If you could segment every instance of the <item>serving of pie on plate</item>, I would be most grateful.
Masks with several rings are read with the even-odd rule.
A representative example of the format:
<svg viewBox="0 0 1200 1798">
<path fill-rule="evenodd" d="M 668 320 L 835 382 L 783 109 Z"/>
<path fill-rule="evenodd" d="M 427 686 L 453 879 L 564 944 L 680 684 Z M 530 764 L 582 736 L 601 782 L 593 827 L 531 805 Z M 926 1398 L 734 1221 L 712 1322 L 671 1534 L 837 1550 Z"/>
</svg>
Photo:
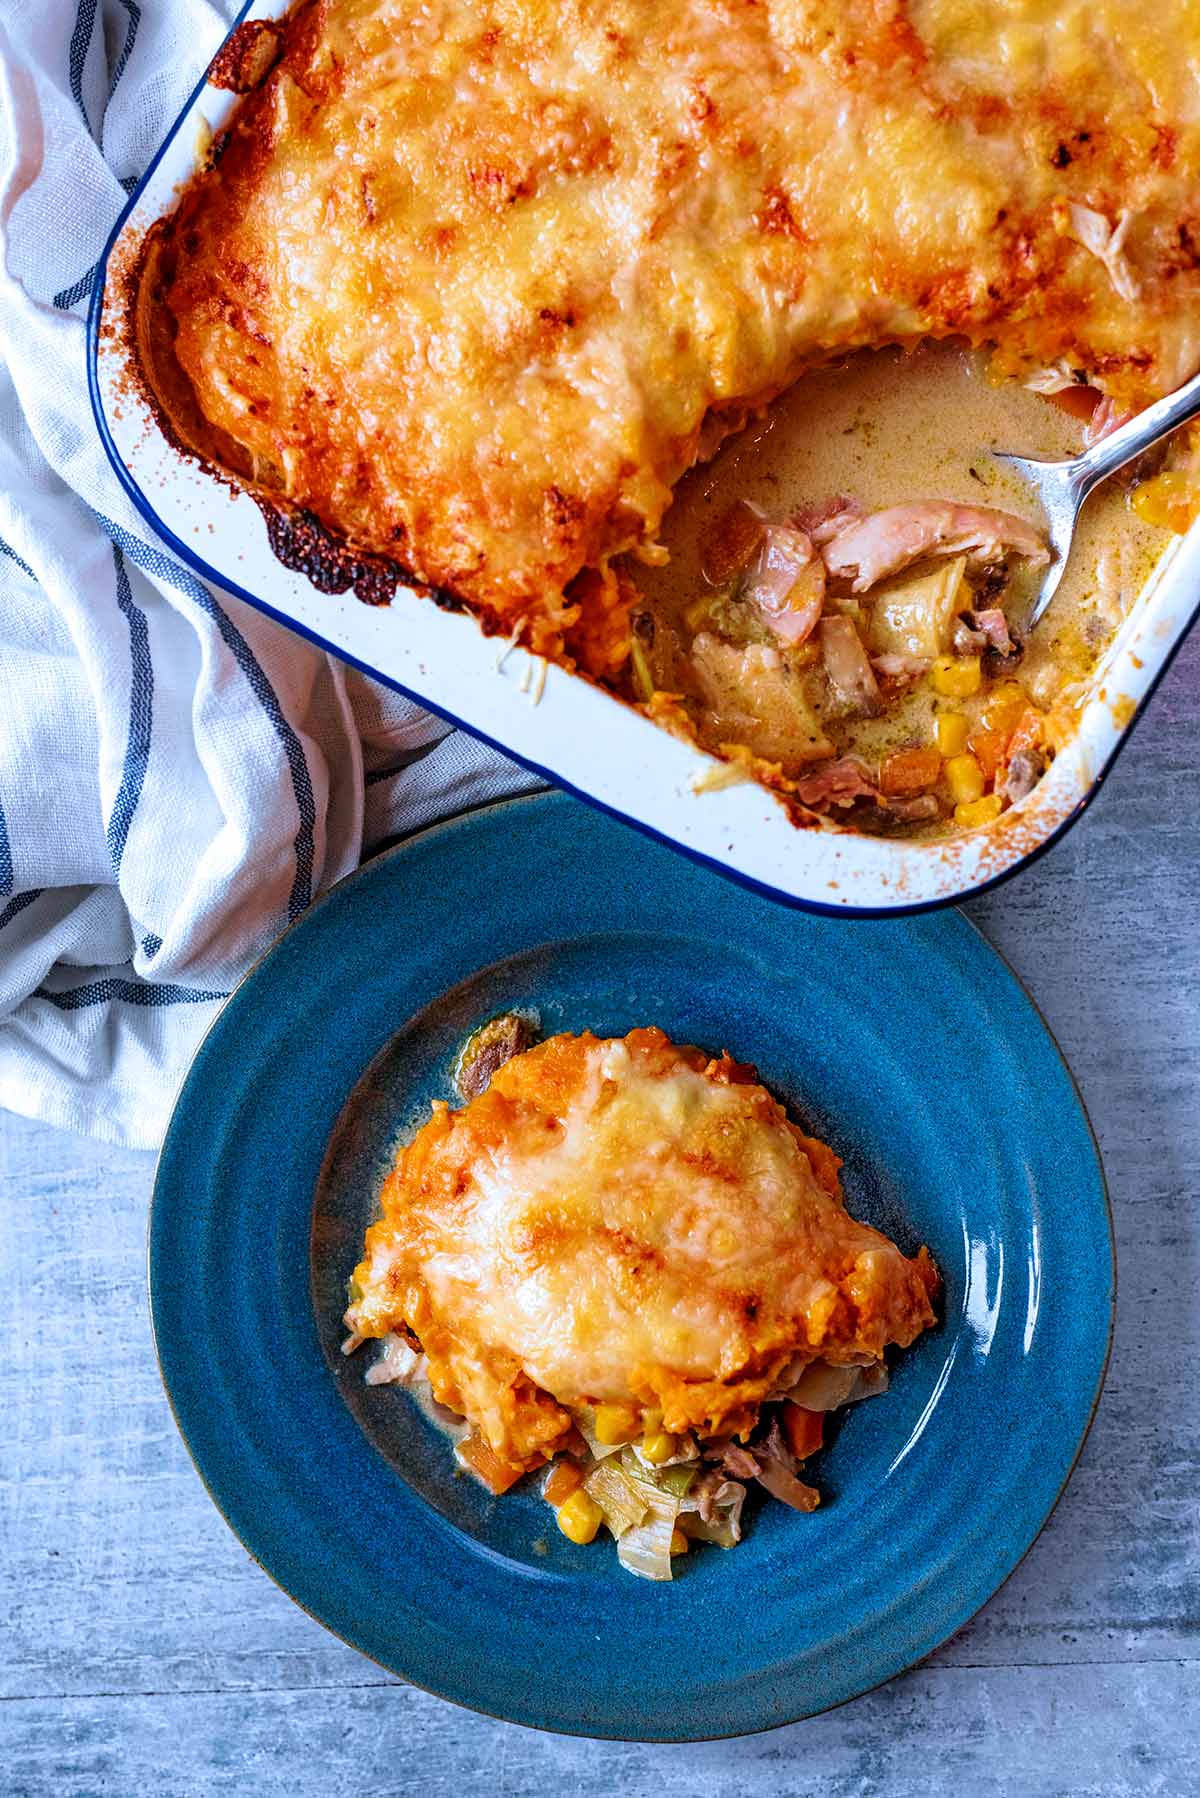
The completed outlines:
<svg viewBox="0 0 1200 1798">
<path fill-rule="evenodd" d="M 150 1222 L 150 1288 L 155 1339 L 174 1410 L 203 1479 L 248 1550 L 313 1616 L 404 1679 L 495 1716 L 580 1735 L 676 1740 L 760 1730 L 845 1701 L 926 1656 L 988 1599 L 1030 1546 L 1072 1469 L 1102 1382 L 1114 1304 L 1111 1232 L 1095 1139 L 1054 1043 L 1009 969 L 958 911 L 853 926 L 809 915 L 754 894 L 560 793 L 489 806 L 423 831 L 369 862 L 303 915 L 230 998 L 192 1065 L 163 1149 Z M 648 1251 L 669 1247 L 693 1354 L 678 1370 L 690 1385 L 706 1345 L 727 1352 L 732 1394 L 813 1321 L 829 1325 L 792 1402 L 825 1426 L 819 1456 L 795 1456 L 782 1400 L 767 1406 L 819 1507 L 799 1515 L 744 1474 L 743 1538 L 731 1552 L 694 1541 L 666 1584 L 630 1577 L 606 1535 L 584 1545 L 556 1525 L 536 1469 L 497 1497 L 460 1465 L 425 1391 L 381 1379 L 417 1355 L 399 1319 L 419 1315 L 439 1370 L 479 1395 L 457 1421 L 463 1447 L 495 1394 L 500 1326 L 544 1393 L 587 1352 L 586 1382 L 562 1381 L 568 1399 L 605 1376 L 579 1308 L 514 1301 L 541 1258 L 561 1285 L 592 1269 L 610 1343 L 622 1360 L 639 1348 L 621 1282 L 636 1290 L 631 1227 Z M 725 1118 L 755 1144 L 756 1181 L 732 1180 L 721 1217 L 713 1214 L 719 1171 L 751 1160 L 719 1149 L 691 1200 L 702 1253 L 652 1209 L 651 1141 L 661 1144 L 667 1193 L 684 1206 L 689 1092 L 699 1137 Z M 650 1521 L 659 1451 L 628 1413 L 605 1419 L 597 1447 L 554 1456 L 588 1480 L 590 1458 L 612 1467 Z M 621 1099 L 637 1099 L 628 1183 L 610 1175 L 555 1211 L 535 1168 L 541 1138 L 547 1172 L 573 1166 L 567 1127 L 603 1152 L 621 1144 Z M 465 1037 L 510 1015 L 539 1021 L 549 1040 L 499 1066 L 512 1037 L 459 1061 Z M 358 1279 L 379 1335 L 345 1355 L 346 1281 L 362 1262 L 368 1230 L 379 1274 Z M 883 1347 L 888 1392 L 830 1419 L 835 1378 L 871 1383 Z M 847 1263 L 873 1253 L 885 1325 L 873 1335 Z M 609 1127 L 585 1097 L 605 1062 L 616 1089 Z M 937 1265 L 936 1328 L 925 1327 L 922 1245 Z M 661 1283 L 647 1277 L 646 1332 L 666 1330 Z M 497 1267 L 495 1314 L 470 1289 L 474 1268 Z M 843 1156 L 844 1207 L 820 1181 L 834 1171 L 817 1140 Z M 760 1060 L 760 1080 L 733 1079 L 720 1049 Z M 759 1429 L 739 1438 L 731 1443 L 772 1476 Z M 504 1144 L 524 1158 L 526 1202 L 509 1176 Z M 818 1276 L 837 1290 L 826 1320 L 811 1301 Z M 619 1367 L 595 1397 L 625 1405 Z M 745 1238 L 741 1249 L 710 1240 L 722 1223 Z M 752 1322 L 737 1295 L 764 1303 Z"/>
<path fill-rule="evenodd" d="M 848 1215 L 832 1150 L 796 1127 L 749 1066 L 673 1043 L 659 1028 L 637 1028 L 622 1038 L 561 1034 L 525 1049 L 517 1019 L 484 1027 L 483 1073 L 468 1058 L 463 1110 L 435 1100 L 433 1114 L 398 1155 L 351 1283 L 348 1351 L 373 1338 L 384 1346 L 366 1374 L 371 1383 L 419 1383 L 468 1427 L 459 1458 L 496 1493 L 553 1464 L 544 1488 L 564 1535 L 585 1543 L 605 1524 L 631 1572 L 670 1580 L 672 1559 L 696 1539 L 734 1546 L 749 1481 L 801 1512 L 815 1509 L 820 1495 L 797 1471 L 822 1446 L 824 1413 L 887 1389 L 885 1349 L 908 1346 L 933 1322 L 938 1276 L 925 1248 L 909 1260 L 888 1237 Z"/>
<path fill-rule="evenodd" d="M 912 468 L 883 507 L 816 484 L 783 506 L 722 507 L 689 594 L 661 592 L 675 486 L 808 371 L 855 352 L 943 339 L 977 354 L 974 381 L 1020 384 L 1068 405 L 1077 441 L 1178 385 L 1200 365 L 1200 18 L 1185 0 L 765 0 L 557 0 L 302 0 L 281 20 L 244 26 L 212 73 L 246 93 L 172 213 L 150 231 L 138 286 L 137 337 L 145 376 L 175 440 L 246 486 L 301 531 L 301 558 L 318 570 L 331 540 L 361 560 L 382 592 L 397 570 L 474 611 L 484 626 L 574 668 L 773 787 L 799 820 L 833 812 L 867 828 L 923 832 L 984 825 L 1028 794 L 1073 726 L 1080 685 L 1120 619 L 1103 613 L 1082 648 L 1047 657 L 1058 676 L 1023 686 L 1021 614 L 1046 549 L 1032 502 L 1020 494 L 916 486 Z M 1140 521 L 1115 502 L 1110 536 L 1186 524 L 1198 491 L 1186 444 L 1141 472 Z M 1101 583 L 1096 558 L 1081 570 L 1077 610 Z"/>
</svg>

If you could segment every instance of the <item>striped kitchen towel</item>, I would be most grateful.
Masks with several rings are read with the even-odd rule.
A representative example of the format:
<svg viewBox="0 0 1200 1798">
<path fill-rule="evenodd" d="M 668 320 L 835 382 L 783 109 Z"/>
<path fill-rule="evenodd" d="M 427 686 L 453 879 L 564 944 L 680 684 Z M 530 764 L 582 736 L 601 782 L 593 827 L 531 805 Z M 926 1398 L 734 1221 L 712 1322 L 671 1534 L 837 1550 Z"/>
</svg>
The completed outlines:
<svg viewBox="0 0 1200 1798">
<path fill-rule="evenodd" d="M 84 319 L 96 263 L 124 201 L 229 25 L 236 0 L 18 0 L 0 10 L 0 1106 L 134 1147 L 156 1145 L 192 1050 L 233 984 L 284 926 L 381 839 L 463 806 L 536 783 L 503 759 L 195 577 L 157 544 L 113 477 L 93 427 L 85 376 Z"/>
</svg>

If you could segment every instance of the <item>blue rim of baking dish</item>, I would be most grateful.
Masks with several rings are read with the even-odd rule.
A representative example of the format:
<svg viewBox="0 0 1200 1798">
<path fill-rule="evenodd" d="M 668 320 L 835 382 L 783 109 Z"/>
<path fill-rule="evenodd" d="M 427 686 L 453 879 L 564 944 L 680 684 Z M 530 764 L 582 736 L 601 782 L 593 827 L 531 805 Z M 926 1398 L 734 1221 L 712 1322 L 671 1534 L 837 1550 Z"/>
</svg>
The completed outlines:
<svg viewBox="0 0 1200 1798">
<path fill-rule="evenodd" d="M 837 1697 L 823 1693 L 814 1701 L 806 1698 L 799 1707 L 782 1713 L 779 1700 L 770 1696 L 753 1698 L 747 1704 L 748 1693 L 743 1689 L 749 1680 L 757 1692 L 765 1675 L 766 1669 L 749 1670 L 732 1684 L 726 1683 L 709 1698 L 707 1690 L 700 1696 L 691 1692 L 687 1700 L 688 1716 L 682 1728 L 673 1719 L 665 1726 L 661 1720 L 661 1698 L 658 1702 L 660 1714 L 653 1727 L 638 1724 L 631 1731 L 622 1713 L 619 1722 L 606 1718 L 599 1728 L 580 1703 L 578 1712 L 573 1708 L 567 1714 L 541 1708 L 543 1702 L 536 1690 L 532 1705 L 522 1692 L 516 1703 L 500 1698 L 505 1708 L 495 1709 L 496 1693 L 505 1691 L 502 1667 L 496 1677 L 496 1683 L 481 1690 L 475 1678 L 475 1690 L 465 1689 L 461 1670 L 458 1672 L 448 1662 L 434 1661 L 432 1672 L 426 1669 L 423 1679 L 412 1675 L 402 1664 L 407 1651 L 397 1645 L 405 1638 L 396 1633 L 396 1624 L 388 1623 L 393 1633 L 388 1637 L 388 1648 L 364 1647 L 359 1631 L 362 1629 L 358 1618 L 332 1625 L 324 1613 L 331 1603 L 337 1608 L 336 1600 L 329 1600 L 328 1579 L 337 1583 L 336 1560 L 331 1571 L 329 1557 L 326 1555 L 326 1572 L 318 1570 L 315 1576 L 319 1590 L 308 1601 L 296 1597 L 292 1582 L 310 1585 L 309 1564 L 305 1558 L 303 1576 L 298 1576 L 294 1568 L 290 1573 L 277 1571 L 280 1560 L 295 1559 L 295 1542 L 285 1547 L 277 1531 L 273 1539 L 269 1522 L 264 1527 L 260 1516 L 243 1494 L 237 1506 L 226 1482 L 229 1465 L 214 1467 L 211 1481 L 200 1461 L 207 1456 L 201 1448 L 191 1440 L 182 1418 L 189 1408 L 185 1401 L 190 1395 L 192 1419 L 197 1416 L 196 1366 L 203 1362 L 205 1351 L 194 1346 L 204 1333 L 194 1327 L 203 1320 L 203 1306 L 195 1302 L 203 1290 L 204 1257 L 182 1257 L 178 1253 L 180 1232 L 195 1234 L 196 1220 L 209 1211 L 211 1204 L 204 1199 L 204 1184 L 198 1192 L 176 1190 L 169 1218 L 161 1201 L 173 1177 L 177 1188 L 181 1169 L 176 1165 L 173 1171 L 169 1161 L 187 1159 L 186 1124 L 183 1111 L 187 1097 L 195 1098 L 195 1080 L 198 1073 L 203 1081 L 204 1070 L 200 1065 L 222 1028 L 231 1029 L 234 1021 L 227 1016 L 223 1027 L 220 1016 L 201 1043 L 179 1099 L 158 1168 L 148 1229 L 149 1260 L 151 1273 L 151 1320 L 157 1356 L 170 1408 L 198 1475 L 231 1530 L 267 1575 L 320 1625 L 402 1680 L 498 1720 L 517 1722 L 529 1728 L 607 1739 L 645 1742 L 716 1740 L 790 1724 L 850 1702 L 918 1665 L 956 1634 L 1012 1575 L 1040 1537 L 1074 1472 L 1095 1416 L 1111 1356 L 1117 1276 L 1111 1201 L 1095 1135 L 1080 1093 L 1055 1037 L 1023 984 L 1001 954 L 990 945 L 984 935 L 959 911 L 954 917 L 927 921 L 947 933 L 950 945 L 957 939 L 961 949 L 983 953 L 983 968 L 992 970 L 992 980 L 1000 982 L 994 997 L 1002 1006 L 1013 1006 L 1027 1027 L 1033 1027 L 1039 1052 L 1044 1052 L 1049 1067 L 1060 1077 L 1060 1095 L 1074 1113 L 1076 1126 L 1083 1126 L 1077 1136 L 1081 1147 L 1080 1177 L 1092 1182 L 1093 1197 L 1100 1201 L 1086 1227 L 1094 1254 L 1076 1259 L 1089 1270 L 1088 1276 L 1097 1293 L 1103 1290 L 1103 1328 L 1095 1328 L 1089 1341 L 1085 1338 L 1090 1377 L 1083 1370 L 1074 1378 L 1075 1397 L 1084 1401 L 1065 1437 L 1067 1458 L 1056 1484 L 1038 1498 L 1033 1513 L 1025 1519 L 1016 1533 L 1016 1553 L 1011 1542 L 1003 1554 L 998 1578 L 989 1573 L 979 1583 L 978 1564 L 972 1559 L 960 1571 L 968 1589 L 960 1589 L 933 1627 L 932 1635 L 918 1636 L 902 1648 L 899 1658 L 888 1661 L 885 1651 L 882 1661 L 878 1655 L 870 1671 L 865 1666 L 848 1678 L 839 1676 Z M 378 876 L 380 865 L 400 859 L 402 866 L 405 850 L 416 849 L 419 854 L 424 846 L 465 825 L 469 828 L 472 820 L 485 821 L 481 815 L 494 814 L 510 817 L 531 811 L 544 822 L 548 818 L 566 818 L 570 802 L 553 794 L 531 794 L 468 809 L 440 822 L 420 829 L 347 877 L 308 910 L 261 959 L 235 990 L 234 1000 L 267 963 L 276 958 L 286 943 L 294 948 L 294 937 L 313 925 L 313 913 L 338 905 L 348 896 L 345 889 Z M 948 1357 L 907 1443 L 888 1471 L 890 1475 L 907 1456 L 923 1433 L 958 1352 L 958 1341 L 951 1341 Z M 229 1383 L 220 1378 L 220 1367 L 215 1380 L 202 1382 L 199 1409 L 204 1421 L 197 1426 L 202 1438 L 206 1430 L 211 1438 L 213 1426 L 209 1416 L 214 1400 L 219 1414 L 223 1403 L 222 1390 Z M 315 1532 L 325 1549 L 332 1547 L 328 1540 L 331 1521 L 323 1509 L 313 1523 L 311 1508 L 309 1518 L 300 1520 L 300 1531 Z M 505 1564 L 503 1552 L 497 1556 L 485 1543 L 475 1551 L 485 1580 Z M 177 1273 L 181 1267 L 186 1293 L 182 1315 L 179 1294 L 171 1298 L 170 1291 L 172 1233 L 176 1239 L 174 1259 Z M 240 1453 L 257 1464 L 263 1449 L 247 1438 L 242 1451 L 236 1445 L 216 1451 L 218 1460 L 231 1454 L 236 1462 Z M 407 1548 L 404 1552 L 411 1561 L 414 1518 L 410 1510 L 394 1521 Z M 1069 1234 L 1072 1229 L 1084 1226 L 1084 1213 L 1073 1205 L 1056 1207 Z M 978 1329 L 976 1307 L 966 1308 L 965 1300 L 957 1334 L 971 1334 Z M 221 1161 L 237 1163 L 229 1142 L 218 1133 L 213 1150 Z M 725 1583 L 735 1581 L 729 1596 L 736 1597 L 739 1566 L 736 1558 L 720 1570 Z M 443 1548 L 448 1523 L 432 1514 L 428 1526 Z M 1035 1304 L 1045 1277 L 1031 1269 L 1030 1302 Z M 218 1083 L 237 1109 L 243 1101 L 237 1097 L 237 1081 Z M 993 1296 L 990 1275 L 985 1276 L 985 1297 L 989 1306 L 999 1304 L 998 1283 Z M 628 1576 L 614 1570 L 618 1593 L 626 1584 L 644 1593 L 639 1581 L 628 1581 Z M 181 1390 L 173 1393 L 166 1369 L 172 1363 L 175 1374 L 181 1376 Z M 461 1601 L 451 1591 L 443 1592 L 443 1604 L 461 1609 Z M 902 1380 L 910 1358 L 919 1353 L 919 1347 L 902 1358 L 897 1376 Z M 570 927 L 575 927 L 575 888 L 566 915 Z M 416 1499 L 418 1518 L 426 1512 L 423 1501 L 406 1492 L 409 1503 Z M 1036 1176 L 1022 1159 L 1019 1165 L 1026 1168 L 1025 1178 L 1035 1180 L 1031 1195 L 1036 1194 Z M 1025 1320 L 1025 1343 L 1028 1354 L 1032 1311 Z M 717 1727 L 712 1727 L 724 1703 L 727 1706 L 727 1716 Z M 274 1007 L 267 1008 L 275 1031 L 280 1021 Z M 784 1704 L 795 1707 L 799 1690 L 782 1700 Z M 905 933 L 912 921 L 896 920 L 898 931 Z M 1003 1238 L 1000 1253 L 997 1282 L 1004 1267 Z M 439 903 L 445 897 L 444 879 L 437 888 Z M 306 1334 L 312 1317 L 300 1324 L 300 1334 Z M 1054 1254 L 1061 1256 L 1066 1251 L 1061 1239 Z M 760 1530 L 772 1519 L 760 1518 L 755 1529 Z M 268 1263 L 278 1258 L 280 1243 L 276 1241 L 274 1257 L 268 1256 Z M 937 1575 L 937 1561 L 927 1571 L 929 1578 Z M 1044 1092 L 1044 1082 L 1034 1081 L 1036 1092 Z M 317 1361 L 322 1360 L 320 1347 L 313 1345 Z M 241 1513 L 241 1521 L 235 1523 L 230 1512 Z M 950 1316 L 950 1292 L 946 1302 L 947 1322 Z M 173 1309 L 177 1314 L 172 1332 L 170 1314 Z M 714 1698 L 716 1716 L 707 1715 Z M 195 1363 L 189 1376 L 185 1365 L 190 1360 Z M 304 1380 L 311 1380 L 312 1370 L 304 1369 Z M 467 1660 L 476 1652 L 469 1647 L 464 1652 Z M 955 961 L 953 946 L 949 950 L 951 968 Z M 1033 1435 L 1039 1426 L 1035 1421 L 1028 1428 Z M 428 1568 L 424 1574 L 418 1572 L 418 1589 L 421 1578 L 428 1578 Z M 289 1235 L 290 1252 L 295 1253 L 295 1243 Z M 220 1060 L 220 1044 L 214 1045 L 217 1060 Z M 261 1099 L 261 1087 L 255 1102 L 256 1113 Z M 187 1328 L 180 1328 L 181 1315 L 186 1318 Z M 691 1569 L 685 1571 L 684 1579 L 690 1583 Z M 714 1556 L 715 1561 L 726 1562 L 726 1556 Z M 537 1572 L 530 1570 L 541 1589 Z M 317 1422 L 328 1428 L 328 1418 Z M 394 1502 L 395 1492 L 389 1492 L 389 1502 Z M 336 1502 L 331 1494 L 323 1503 Z M 925 1579 L 913 1591 L 924 1589 Z M 300 1251 L 307 1269 L 307 1254 Z M 585 1557 L 595 1550 L 580 1550 Z M 491 1665 L 490 1652 L 483 1657 Z M 193 1390 L 188 1392 L 188 1380 L 191 1380 Z M 664 870 L 666 878 L 670 878 L 670 869 Z M 223 1502 L 222 1489 L 229 1495 Z M 846 1642 L 853 1643 L 853 1631 Z M 613 1700 L 605 1698 L 611 1710 Z M 1023 1539 L 1025 1529 L 1030 1529 L 1027 1538 Z M 609 914 L 605 913 L 605 924 L 609 923 Z M 185 1187 L 191 1174 L 184 1176 Z M 1040 1421 L 1045 1424 L 1050 1412 Z M 475 1617 L 476 1626 L 483 1618 Z M 382 916 L 378 909 L 372 915 Z"/>
<path fill-rule="evenodd" d="M 917 915 L 960 904 L 994 890 L 1035 863 L 1062 839 L 1094 800 L 1188 636 L 1200 620 L 1200 600 L 1160 664 L 1123 731 L 1077 804 L 1038 844 L 997 874 L 939 898 L 884 906 L 839 905 L 794 895 L 722 862 L 584 790 L 528 756 L 524 756 L 416 690 L 410 688 L 295 620 L 212 566 L 166 525 L 126 466 L 112 438 L 99 386 L 98 359 L 101 318 L 111 255 L 148 182 L 207 84 L 210 61 L 119 215 L 96 267 L 87 320 L 87 377 L 93 417 L 108 459 L 135 509 L 184 564 L 203 579 L 241 599 L 283 626 L 481 741 L 554 786 L 745 887 L 784 905 L 821 916 L 876 920 Z M 226 43 L 253 7 L 254 0 L 245 0 L 222 43 Z"/>
</svg>

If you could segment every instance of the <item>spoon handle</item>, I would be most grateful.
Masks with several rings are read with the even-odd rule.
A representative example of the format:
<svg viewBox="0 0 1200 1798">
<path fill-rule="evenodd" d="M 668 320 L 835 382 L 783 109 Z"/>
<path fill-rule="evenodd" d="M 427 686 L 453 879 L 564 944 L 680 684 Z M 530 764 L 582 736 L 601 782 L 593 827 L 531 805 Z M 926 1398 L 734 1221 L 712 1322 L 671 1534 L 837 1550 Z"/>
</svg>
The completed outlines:
<svg viewBox="0 0 1200 1798">
<path fill-rule="evenodd" d="M 1156 402 L 1099 441 L 1075 461 L 1074 478 L 1081 497 L 1099 482 L 1154 445 L 1173 430 L 1200 414 L 1200 373 L 1180 388 Z"/>
</svg>

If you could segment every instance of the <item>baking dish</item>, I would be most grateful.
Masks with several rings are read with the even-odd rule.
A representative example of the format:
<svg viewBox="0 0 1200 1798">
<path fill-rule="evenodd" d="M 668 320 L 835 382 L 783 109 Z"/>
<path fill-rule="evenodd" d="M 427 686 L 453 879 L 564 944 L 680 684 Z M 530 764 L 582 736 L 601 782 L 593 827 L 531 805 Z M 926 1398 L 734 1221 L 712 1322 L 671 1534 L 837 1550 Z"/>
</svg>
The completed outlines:
<svg viewBox="0 0 1200 1798">
<path fill-rule="evenodd" d="M 1095 673 L 1079 731 L 1029 798 L 986 829 L 938 842 L 862 837 L 834 827 L 798 829 L 768 792 L 755 785 L 722 783 L 720 766 L 586 681 L 483 637 L 471 616 L 441 610 L 428 599 L 401 588 L 388 606 L 366 605 L 352 593 L 323 593 L 275 559 L 258 503 L 171 447 L 143 395 L 123 328 L 124 307 L 145 232 L 173 203 L 201 153 L 236 102 L 236 95 L 201 82 L 126 209 L 100 263 L 89 327 L 90 382 L 97 423 L 113 464 L 137 507 L 167 544 L 194 570 L 595 802 L 779 898 L 816 909 L 864 915 L 916 910 L 957 900 L 1014 872 L 1061 834 L 1092 796 L 1197 612 L 1200 589 L 1200 529 L 1170 547 Z M 251 0 L 235 22 L 281 14 L 286 0 Z"/>
</svg>

